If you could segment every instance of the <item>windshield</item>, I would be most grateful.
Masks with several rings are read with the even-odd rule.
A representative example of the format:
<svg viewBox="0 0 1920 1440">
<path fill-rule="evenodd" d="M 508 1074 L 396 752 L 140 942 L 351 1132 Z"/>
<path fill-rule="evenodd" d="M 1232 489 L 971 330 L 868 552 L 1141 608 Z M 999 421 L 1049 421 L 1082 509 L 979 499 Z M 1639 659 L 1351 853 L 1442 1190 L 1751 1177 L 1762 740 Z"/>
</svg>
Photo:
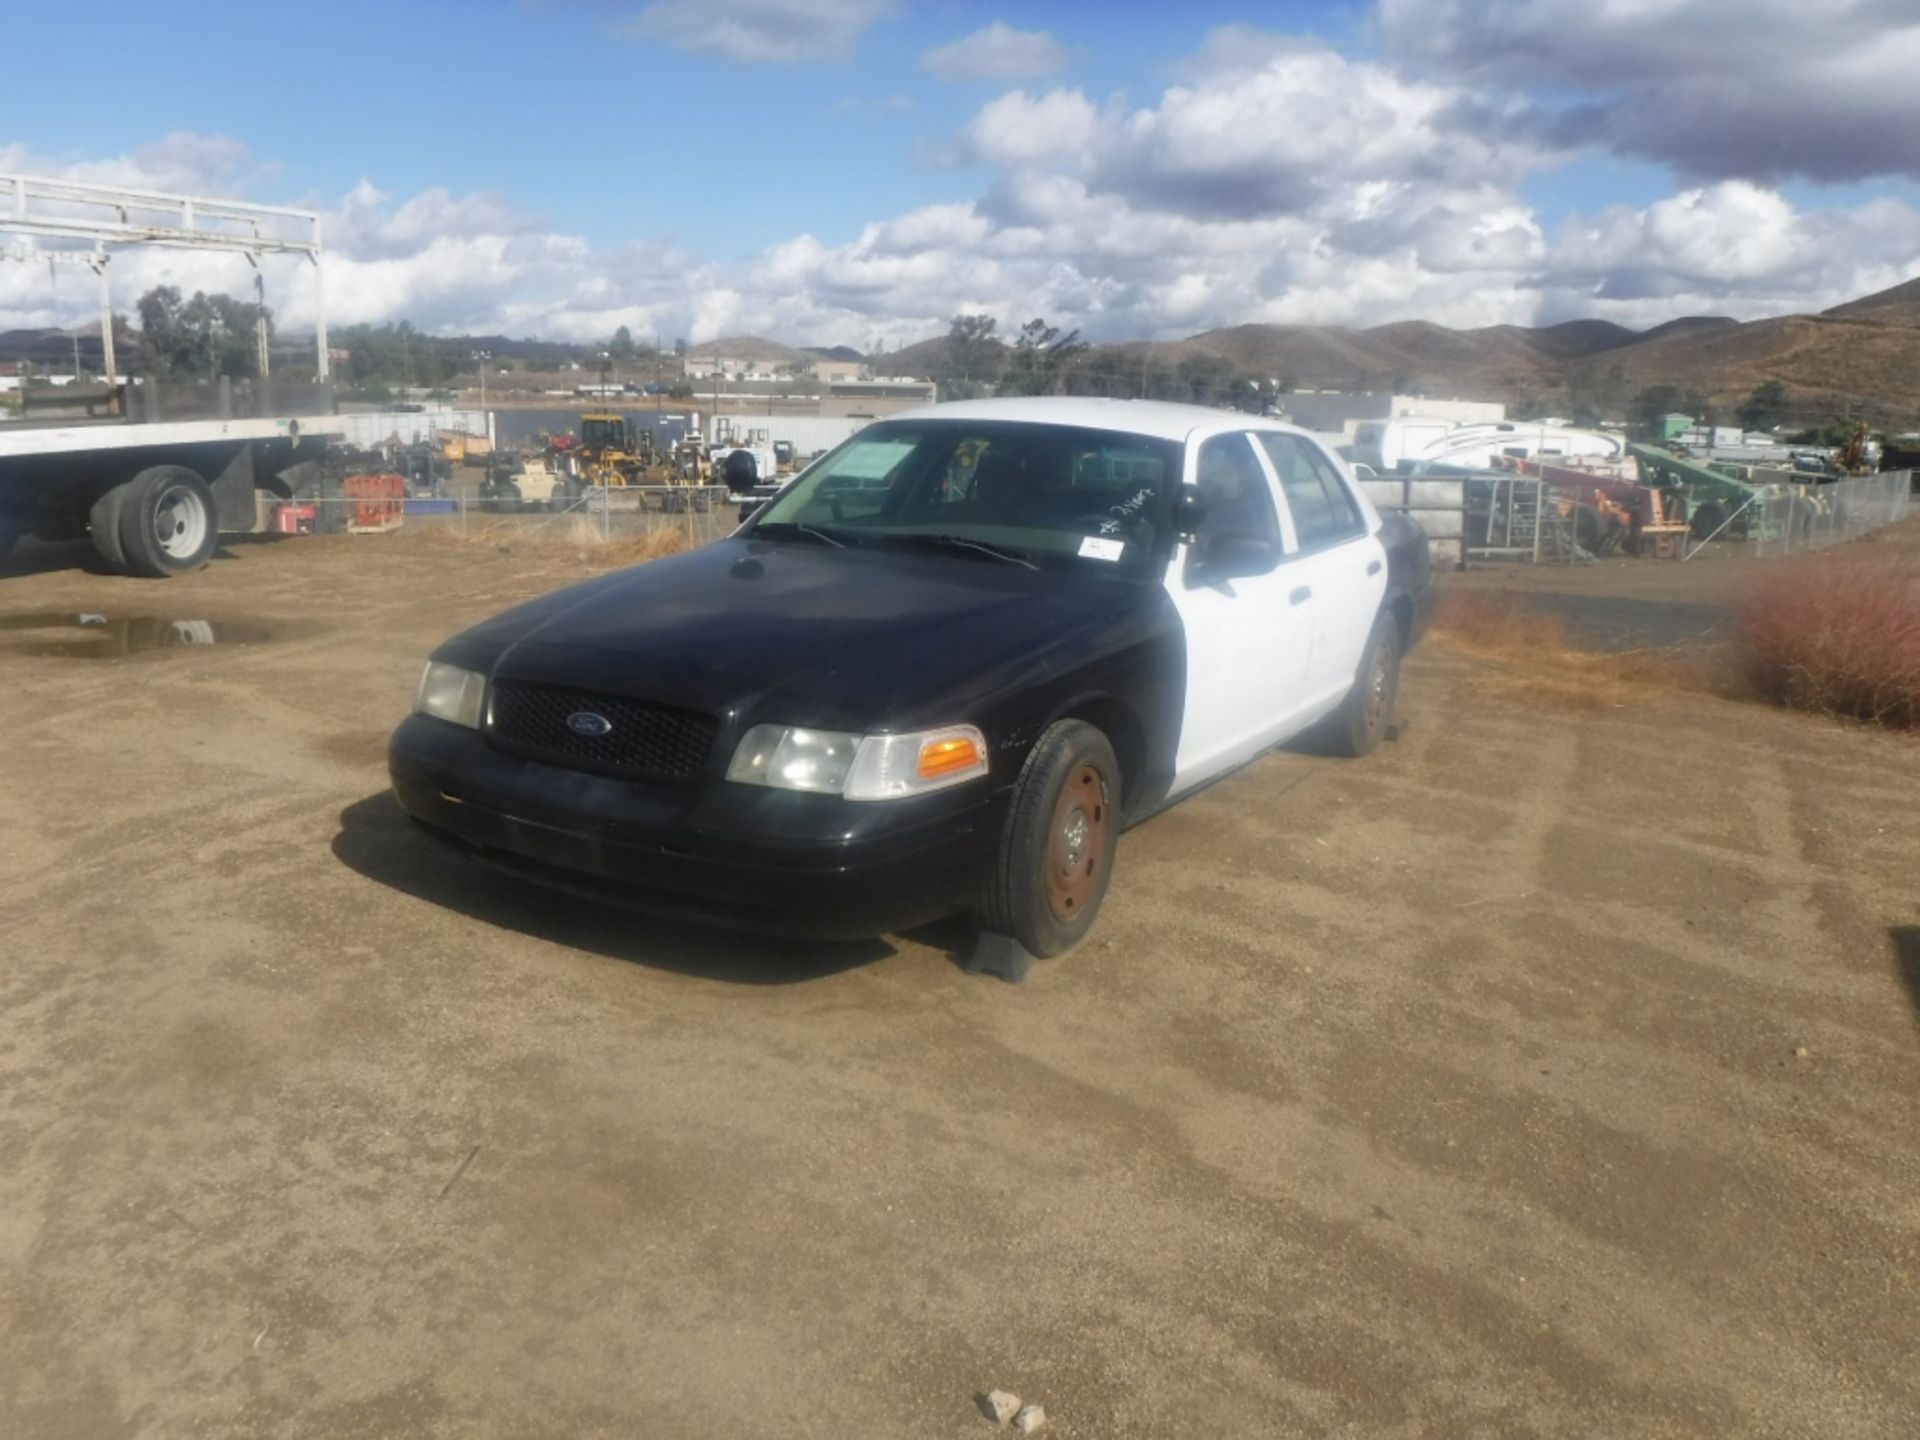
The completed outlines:
<svg viewBox="0 0 1920 1440">
<path fill-rule="evenodd" d="M 581 433 L 583 444 L 595 446 L 617 444 L 624 440 L 623 423 L 618 420 L 596 419 L 583 420 Z"/>
<path fill-rule="evenodd" d="M 1164 558 L 1170 546 L 1169 516 L 1183 456 L 1180 443 L 1109 431 L 1030 423 L 928 420 L 870 425 L 802 475 L 755 517 L 750 530 L 772 540 L 783 535 L 848 544 L 935 548 L 958 557 L 1049 566 L 1074 564 L 1137 577 Z"/>
</svg>

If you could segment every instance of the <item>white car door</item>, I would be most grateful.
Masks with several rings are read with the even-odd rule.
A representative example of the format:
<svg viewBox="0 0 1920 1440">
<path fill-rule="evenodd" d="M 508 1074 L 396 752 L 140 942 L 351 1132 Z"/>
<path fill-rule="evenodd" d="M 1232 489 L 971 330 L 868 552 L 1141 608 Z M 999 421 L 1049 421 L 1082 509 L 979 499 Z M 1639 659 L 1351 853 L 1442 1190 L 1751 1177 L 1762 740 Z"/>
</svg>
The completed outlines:
<svg viewBox="0 0 1920 1440">
<path fill-rule="evenodd" d="M 1194 537 L 1176 550 L 1165 581 L 1185 631 L 1186 663 L 1184 706 L 1172 790 L 1176 794 L 1252 758 L 1285 734 L 1305 706 L 1312 627 L 1312 599 L 1286 561 L 1292 545 L 1268 472 L 1249 433 L 1232 431 L 1188 445 L 1185 481 L 1198 491 L 1206 511 Z"/>
<path fill-rule="evenodd" d="M 1313 634 L 1305 684 L 1305 708 L 1315 718 L 1337 706 L 1355 679 L 1387 586 L 1385 550 L 1377 538 L 1376 515 L 1342 474 L 1340 465 L 1309 437 L 1269 430 L 1258 434 L 1258 445 L 1274 471 L 1298 544 L 1284 568 L 1312 593 Z"/>
</svg>

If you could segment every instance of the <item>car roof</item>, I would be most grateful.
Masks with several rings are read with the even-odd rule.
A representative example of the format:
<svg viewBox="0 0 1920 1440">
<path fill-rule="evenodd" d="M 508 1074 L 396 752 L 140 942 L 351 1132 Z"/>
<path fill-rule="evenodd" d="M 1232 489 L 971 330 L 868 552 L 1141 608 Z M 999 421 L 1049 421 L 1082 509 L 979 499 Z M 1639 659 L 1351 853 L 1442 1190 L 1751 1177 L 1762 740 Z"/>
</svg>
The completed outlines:
<svg viewBox="0 0 1920 1440">
<path fill-rule="evenodd" d="M 880 417 L 878 423 L 923 420 L 991 421 L 1057 425 L 1109 430 L 1183 442 L 1197 432 L 1257 429 L 1312 436 L 1300 427 L 1261 416 L 1188 404 L 1099 397 L 1011 397 L 935 404 Z"/>
</svg>

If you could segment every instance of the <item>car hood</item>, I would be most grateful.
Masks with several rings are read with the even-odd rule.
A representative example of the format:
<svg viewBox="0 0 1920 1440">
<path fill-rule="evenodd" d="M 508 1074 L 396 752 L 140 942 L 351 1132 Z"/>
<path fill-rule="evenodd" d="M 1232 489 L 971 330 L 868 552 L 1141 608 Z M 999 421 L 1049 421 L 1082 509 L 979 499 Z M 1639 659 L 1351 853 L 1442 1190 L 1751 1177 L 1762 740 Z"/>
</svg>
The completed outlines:
<svg viewBox="0 0 1920 1440">
<path fill-rule="evenodd" d="M 1079 567 L 1039 570 L 947 555 L 740 538 L 606 576 L 508 612 L 447 643 L 438 657 L 506 677 L 675 704 L 752 723 L 762 721 L 858 730 L 914 727 L 959 719 L 1007 688 L 1036 683 L 1060 666 L 1085 662 L 1140 637 L 1160 587 Z"/>
</svg>

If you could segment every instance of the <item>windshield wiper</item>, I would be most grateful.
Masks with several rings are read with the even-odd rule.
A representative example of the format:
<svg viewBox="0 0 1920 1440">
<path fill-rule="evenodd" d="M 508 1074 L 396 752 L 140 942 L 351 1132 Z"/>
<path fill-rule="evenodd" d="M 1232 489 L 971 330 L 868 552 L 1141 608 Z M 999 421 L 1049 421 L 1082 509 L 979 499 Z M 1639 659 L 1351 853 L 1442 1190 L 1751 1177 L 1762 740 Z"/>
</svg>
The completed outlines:
<svg viewBox="0 0 1920 1440">
<path fill-rule="evenodd" d="M 825 530 L 805 523 L 790 522 L 773 522 L 756 526 L 753 535 L 769 534 L 774 537 L 790 534 L 802 536 L 839 548 L 847 548 L 848 541 L 839 538 Z"/>
<path fill-rule="evenodd" d="M 1040 567 L 1025 555 L 1017 551 L 950 534 L 929 534 L 909 532 L 884 534 L 879 537 L 889 543 L 914 544 L 939 548 L 957 548 L 975 552 L 1004 563 L 1019 565 L 1037 571 Z"/>
</svg>

